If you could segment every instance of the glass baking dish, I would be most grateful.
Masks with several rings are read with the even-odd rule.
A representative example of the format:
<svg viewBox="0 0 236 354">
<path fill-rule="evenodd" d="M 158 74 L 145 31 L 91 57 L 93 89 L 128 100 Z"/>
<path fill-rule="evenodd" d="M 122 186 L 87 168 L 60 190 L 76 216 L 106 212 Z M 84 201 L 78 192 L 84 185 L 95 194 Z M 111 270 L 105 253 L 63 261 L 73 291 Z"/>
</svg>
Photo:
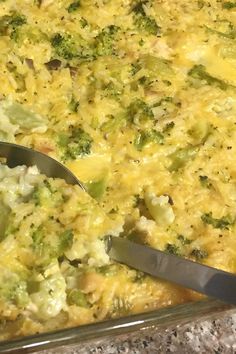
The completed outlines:
<svg viewBox="0 0 236 354">
<path fill-rule="evenodd" d="M 6 341 L 0 343 L 0 353 L 9 353 L 13 354 L 22 353 L 31 353 L 43 350 L 61 347 L 67 347 L 96 339 L 100 341 L 110 336 L 114 337 L 123 334 L 144 330 L 159 328 L 163 328 L 169 326 L 184 324 L 193 320 L 200 320 L 215 316 L 226 314 L 228 310 L 232 310 L 233 306 L 211 299 L 195 302 L 191 302 L 171 307 L 164 308 L 153 311 L 100 322 L 81 326 L 73 328 L 69 328 L 22 338 Z"/>
</svg>

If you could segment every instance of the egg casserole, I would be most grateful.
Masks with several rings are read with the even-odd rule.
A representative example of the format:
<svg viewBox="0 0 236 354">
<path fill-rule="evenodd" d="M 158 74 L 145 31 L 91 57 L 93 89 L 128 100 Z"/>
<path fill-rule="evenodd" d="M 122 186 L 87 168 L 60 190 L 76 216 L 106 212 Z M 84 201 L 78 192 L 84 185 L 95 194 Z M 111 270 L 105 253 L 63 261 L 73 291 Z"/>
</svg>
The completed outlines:
<svg viewBox="0 0 236 354">
<path fill-rule="evenodd" d="M 105 251 L 103 236 L 112 234 L 227 271 L 236 273 L 236 2 L 223 0 L 53 0 L 0 0 L 0 140 L 20 144 L 45 153 L 65 164 L 84 184 L 88 192 L 84 193 L 79 187 L 66 185 L 64 181 L 45 177 L 35 168 L 18 167 L 11 170 L 2 163 L 0 170 L 0 340 L 73 326 L 155 309 L 198 299 L 198 294 L 110 261 Z"/>
</svg>

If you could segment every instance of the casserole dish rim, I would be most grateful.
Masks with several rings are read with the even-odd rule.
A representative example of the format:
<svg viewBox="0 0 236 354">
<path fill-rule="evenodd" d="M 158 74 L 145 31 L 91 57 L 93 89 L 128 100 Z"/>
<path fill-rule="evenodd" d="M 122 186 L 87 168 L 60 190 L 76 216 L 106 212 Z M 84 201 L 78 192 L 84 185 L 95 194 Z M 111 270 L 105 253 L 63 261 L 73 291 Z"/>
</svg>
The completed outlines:
<svg viewBox="0 0 236 354">
<path fill-rule="evenodd" d="M 78 345 L 85 342 L 96 340 L 100 341 L 108 337 L 118 337 L 119 335 L 131 333 L 140 332 L 145 329 L 151 329 L 166 328 L 170 326 L 182 325 L 193 321 L 198 321 L 221 315 L 225 315 L 234 311 L 234 306 L 222 302 L 214 299 L 205 299 L 199 301 L 189 302 L 173 306 L 164 307 L 153 311 L 140 313 L 127 316 L 79 326 L 57 330 L 50 332 L 45 332 L 30 336 L 15 338 L 0 342 L 0 354 L 5 353 L 15 354 L 22 353 L 33 353 L 44 350 L 57 348 L 62 346 L 66 348 L 72 345 Z"/>
</svg>

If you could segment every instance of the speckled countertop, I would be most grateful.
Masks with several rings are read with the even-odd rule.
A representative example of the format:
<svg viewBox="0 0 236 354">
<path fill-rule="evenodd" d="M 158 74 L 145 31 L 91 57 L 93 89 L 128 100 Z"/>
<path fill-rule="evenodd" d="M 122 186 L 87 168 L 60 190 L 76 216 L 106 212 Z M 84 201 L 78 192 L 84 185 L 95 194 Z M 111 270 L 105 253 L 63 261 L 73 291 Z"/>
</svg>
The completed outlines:
<svg viewBox="0 0 236 354">
<path fill-rule="evenodd" d="M 129 353 L 133 354 L 156 353 L 179 353 L 183 354 L 198 353 L 207 353 L 221 354 L 236 353 L 236 310 L 231 310 L 221 314 L 212 316 L 205 320 L 194 322 L 190 322 L 186 324 L 173 327 L 169 327 L 165 329 L 149 328 L 133 333 L 111 338 L 105 339 L 101 341 L 95 341 L 78 345 L 70 348 L 57 348 L 53 350 L 41 351 L 36 354 L 104 354 Z"/>
</svg>

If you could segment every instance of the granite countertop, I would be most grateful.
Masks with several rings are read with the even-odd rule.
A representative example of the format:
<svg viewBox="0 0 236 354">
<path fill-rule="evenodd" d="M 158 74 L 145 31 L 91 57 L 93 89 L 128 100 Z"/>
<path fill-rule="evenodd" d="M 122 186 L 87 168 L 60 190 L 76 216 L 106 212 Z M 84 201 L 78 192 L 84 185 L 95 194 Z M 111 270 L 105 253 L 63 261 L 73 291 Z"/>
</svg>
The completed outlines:
<svg viewBox="0 0 236 354">
<path fill-rule="evenodd" d="M 85 343 L 69 348 L 57 348 L 53 350 L 41 351 L 36 354 L 107 354 L 128 353 L 132 354 L 157 353 L 179 353 L 183 354 L 196 353 L 208 353 L 221 354 L 236 353 L 236 310 L 231 310 L 221 314 L 212 316 L 204 320 L 166 328 L 167 329 L 149 328 L 136 332 L 111 338 Z"/>
</svg>

